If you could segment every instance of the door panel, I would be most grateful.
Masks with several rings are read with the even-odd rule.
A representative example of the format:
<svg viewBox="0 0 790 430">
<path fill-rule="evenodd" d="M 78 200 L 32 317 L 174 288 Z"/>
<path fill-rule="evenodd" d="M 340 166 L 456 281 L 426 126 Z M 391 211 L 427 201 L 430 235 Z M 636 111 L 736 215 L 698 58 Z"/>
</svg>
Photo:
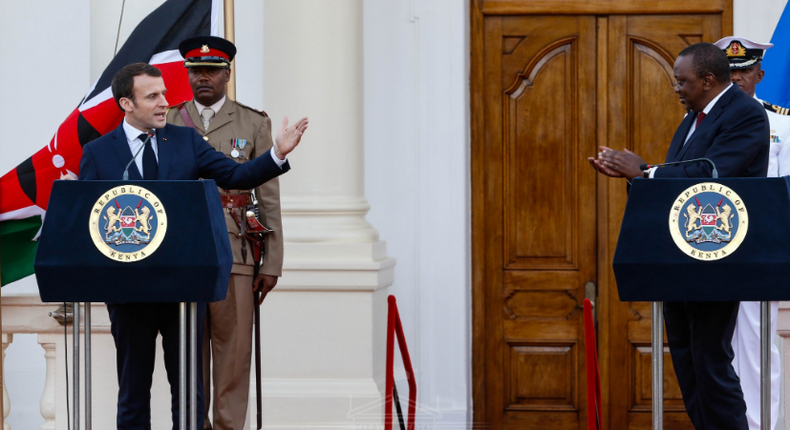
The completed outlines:
<svg viewBox="0 0 790 430">
<path fill-rule="evenodd" d="M 486 256 L 486 293 L 492 304 L 486 320 L 486 333 L 498 333 L 487 351 L 490 409 L 498 428 L 521 428 L 538 424 L 545 429 L 579 428 L 585 408 L 582 379 L 584 366 L 581 311 L 585 284 L 595 278 L 595 214 L 594 171 L 580 168 L 586 163 L 584 155 L 595 151 L 594 128 L 595 56 L 595 17 L 499 17 L 486 21 L 486 58 L 486 115 L 496 127 L 486 130 L 486 189 L 491 191 L 486 198 L 487 241 L 492 252 Z"/>
</svg>

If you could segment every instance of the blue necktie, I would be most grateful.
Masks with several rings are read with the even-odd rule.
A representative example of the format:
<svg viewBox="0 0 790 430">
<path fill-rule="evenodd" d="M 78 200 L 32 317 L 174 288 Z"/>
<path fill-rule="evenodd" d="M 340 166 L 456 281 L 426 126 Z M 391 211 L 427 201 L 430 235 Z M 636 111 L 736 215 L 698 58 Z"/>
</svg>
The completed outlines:
<svg viewBox="0 0 790 430">
<path fill-rule="evenodd" d="M 146 143 L 143 151 L 143 180 L 156 180 L 158 175 L 158 163 L 150 139 L 146 142 L 146 137 L 149 136 L 145 133 L 143 133 L 137 138 Z"/>
</svg>

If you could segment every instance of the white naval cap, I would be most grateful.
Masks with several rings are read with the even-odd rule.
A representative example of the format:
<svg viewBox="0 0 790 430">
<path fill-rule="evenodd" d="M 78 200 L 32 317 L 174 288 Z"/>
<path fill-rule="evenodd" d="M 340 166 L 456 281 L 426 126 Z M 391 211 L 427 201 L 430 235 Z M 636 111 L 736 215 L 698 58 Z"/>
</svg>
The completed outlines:
<svg viewBox="0 0 790 430">
<path fill-rule="evenodd" d="M 774 45 L 771 43 L 758 43 L 742 37 L 736 36 L 729 36 L 716 41 L 715 45 L 724 51 L 730 63 L 730 69 L 742 69 L 754 66 L 757 62 L 761 61 L 765 51 Z"/>
</svg>

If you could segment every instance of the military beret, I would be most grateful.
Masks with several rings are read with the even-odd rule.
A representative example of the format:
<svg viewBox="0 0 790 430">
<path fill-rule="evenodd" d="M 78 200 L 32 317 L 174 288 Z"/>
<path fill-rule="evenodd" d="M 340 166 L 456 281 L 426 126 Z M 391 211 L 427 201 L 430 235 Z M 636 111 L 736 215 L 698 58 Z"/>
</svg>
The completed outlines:
<svg viewBox="0 0 790 430">
<path fill-rule="evenodd" d="M 233 43 L 223 38 L 212 36 L 197 36 L 182 41 L 179 45 L 179 52 L 185 60 L 183 65 L 187 68 L 201 66 L 228 68 L 237 51 Z"/>
</svg>

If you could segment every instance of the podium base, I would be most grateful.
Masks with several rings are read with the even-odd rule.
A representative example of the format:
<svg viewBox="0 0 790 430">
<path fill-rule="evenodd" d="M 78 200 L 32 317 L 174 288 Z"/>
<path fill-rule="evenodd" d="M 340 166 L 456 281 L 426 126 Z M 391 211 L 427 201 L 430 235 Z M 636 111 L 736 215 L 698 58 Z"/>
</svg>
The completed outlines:
<svg viewBox="0 0 790 430">
<path fill-rule="evenodd" d="M 652 430 L 663 430 L 663 377 L 664 373 L 663 354 L 664 323 L 663 318 L 663 302 L 653 302 L 651 324 L 652 372 Z M 771 346 L 772 340 L 770 326 L 771 315 L 770 302 L 764 300 L 761 304 L 761 405 L 761 430 L 771 430 Z"/>
</svg>

